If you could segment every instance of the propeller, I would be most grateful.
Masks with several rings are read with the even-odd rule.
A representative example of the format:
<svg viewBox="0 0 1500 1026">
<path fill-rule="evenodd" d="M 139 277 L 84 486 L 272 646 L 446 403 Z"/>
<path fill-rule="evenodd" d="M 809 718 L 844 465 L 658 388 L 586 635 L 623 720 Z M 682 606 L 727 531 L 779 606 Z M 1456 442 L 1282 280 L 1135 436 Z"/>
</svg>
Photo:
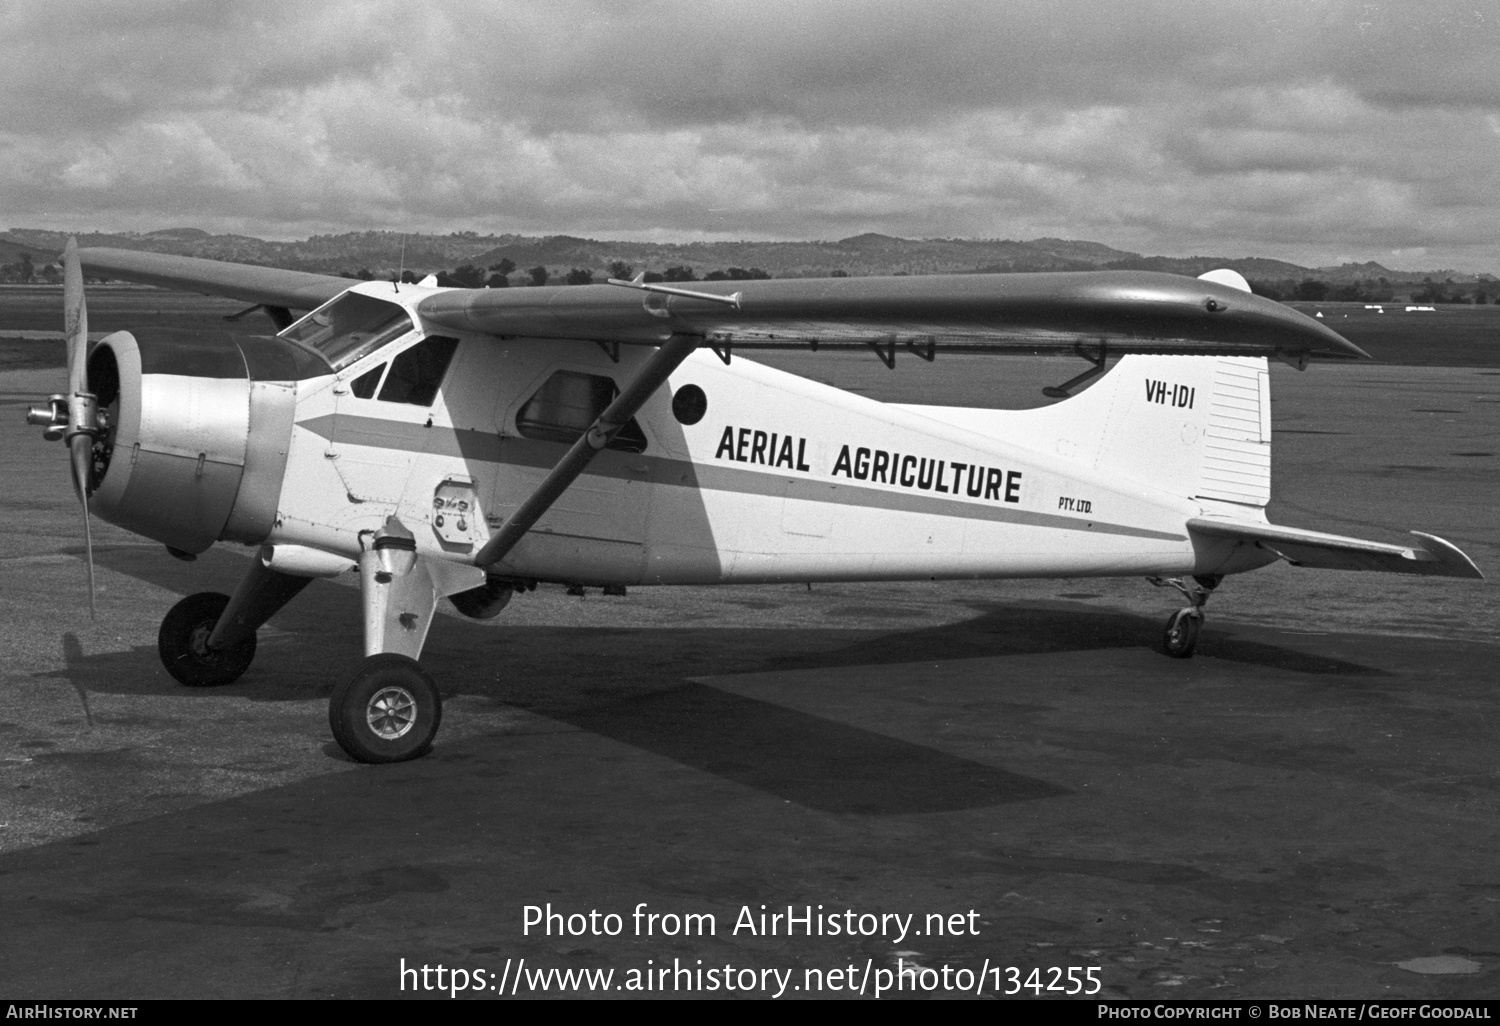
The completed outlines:
<svg viewBox="0 0 1500 1026">
<path fill-rule="evenodd" d="M 90 616 L 97 620 L 91 530 L 88 502 L 92 471 L 94 442 L 99 432 L 97 396 L 89 391 L 87 369 L 88 324 L 82 273 L 75 238 L 69 237 L 64 252 L 64 316 L 67 351 L 68 389 L 67 394 L 52 396 L 48 407 L 32 407 L 27 414 L 28 422 L 46 427 L 44 438 L 64 440 L 69 449 L 73 483 L 81 504 L 85 537 Z"/>
</svg>

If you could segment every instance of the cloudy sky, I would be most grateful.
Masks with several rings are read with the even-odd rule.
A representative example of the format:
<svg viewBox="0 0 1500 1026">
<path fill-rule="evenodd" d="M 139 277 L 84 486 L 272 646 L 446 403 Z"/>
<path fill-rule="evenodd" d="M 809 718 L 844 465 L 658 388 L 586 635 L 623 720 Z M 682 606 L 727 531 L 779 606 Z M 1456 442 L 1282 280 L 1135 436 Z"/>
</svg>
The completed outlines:
<svg viewBox="0 0 1500 1026">
<path fill-rule="evenodd" d="M 1312 265 L 1373 259 L 1394 267 L 1500 271 L 1500 0 L 1123 0 L 591 2 L 79 2 L 0 1 L 0 227 L 133 230 L 186 226 L 280 238 L 362 229 L 550 233 L 637 239 L 833 239 L 872 230 L 906 237 L 1080 238 L 1147 253 L 1274 256 Z"/>
</svg>

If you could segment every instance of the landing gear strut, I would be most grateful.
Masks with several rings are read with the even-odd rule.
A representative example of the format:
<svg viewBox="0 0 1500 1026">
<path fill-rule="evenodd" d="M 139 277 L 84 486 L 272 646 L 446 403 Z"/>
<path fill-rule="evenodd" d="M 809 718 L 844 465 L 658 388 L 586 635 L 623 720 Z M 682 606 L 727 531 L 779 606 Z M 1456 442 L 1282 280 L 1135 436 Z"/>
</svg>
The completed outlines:
<svg viewBox="0 0 1500 1026">
<path fill-rule="evenodd" d="M 420 757 L 429 751 L 440 726 L 442 701 L 438 687 L 418 663 L 439 599 L 450 596 L 462 613 L 483 618 L 494 615 L 505 605 L 514 589 L 510 580 L 488 579 L 482 569 L 418 556 L 414 535 L 393 515 L 373 536 L 359 558 L 366 658 L 352 677 L 334 689 L 329 704 L 329 723 L 336 742 L 354 760 L 367 763 L 393 763 Z"/>
<path fill-rule="evenodd" d="M 391 763 L 417 758 L 430 751 L 441 722 L 442 698 L 434 681 L 417 663 L 439 599 L 450 596 L 466 615 L 484 618 L 496 615 L 523 582 L 488 576 L 480 568 L 417 556 L 415 536 L 392 516 L 359 557 L 366 657 L 352 677 L 335 688 L 329 702 L 329 723 L 336 742 L 354 760 L 369 763 Z M 165 668 L 180 682 L 193 687 L 231 684 L 248 669 L 255 655 L 257 630 L 313 580 L 272 569 L 268 552 L 254 560 L 232 596 L 207 591 L 184 598 L 166 614 L 159 631 L 159 652 Z"/>
<path fill-rule="evenodd" d="M 158 651 L 165 669 L 182 684 L 199 687 L 228 685 L 239 678 L 250 667 L 256 651 L 256 631 L 309 583 L 310 578 L 290 576 L 271 569 L 260 559 L 252 559 L 250 568 L 232 596 L 209 592 L 191 595 L 178 602 L 164 617 L 158 635 Z"/>
<path fill-rule="evenodd" d="M 1188 579 L 1152 577 L 1147 579 L 1152 585 L 1172 587 L 1180 591 L 1189 603 L 1187 607 L 1177 610 L 1168 618 L 1163 635 L 1163 646 L 1166 654 L 1175 658 L 1185 659 L 1192 657 L 1195 651 L 1204 617 L 1203 609 L 1210 594 L 1222 580 L 1222 574 L 1196 575 Z"/>
</svg>

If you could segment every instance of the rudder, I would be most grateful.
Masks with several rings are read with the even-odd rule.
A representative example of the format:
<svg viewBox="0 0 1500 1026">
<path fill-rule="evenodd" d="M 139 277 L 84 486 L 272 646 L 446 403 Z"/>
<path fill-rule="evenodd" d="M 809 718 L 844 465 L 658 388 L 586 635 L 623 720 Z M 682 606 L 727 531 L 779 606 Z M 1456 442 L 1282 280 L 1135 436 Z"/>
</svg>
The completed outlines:
<svg viewBox="0 0 1500 1026">
<path fill-rule="evenodd" d="M 1050 409 L 1089 425 L 1098 441 L 1094 466 L 1180 495 L 1262 508 L 1270 501 L 1271 418 L 1268 363 L 1264 357 L 1127 356 L 1093 389 Z"/>
<path fill-rule="evenodd" d="M 1048 407 L 1019 411 L 912 406 L 905 408 L 963 428 L 996 437 L 1181 496 L 1262 509 L 1270 499 L 1271 441 L 1269 370 L 1266 358 L 1127 355 L 1085 392 Z"/>
<path fill-rule="evenodd" d="M 1083 393 L 1050 406 L 1025 411 L 907 405 L 900 407 L 983 435 L 1001 438 L 1050 457 L 1061 457 L 1107 474 L 1124 477 L 1178 496 L 1232 504 L 1261 511 L 1269 502 L 1271 481 L 1271 410 L 1268 362 L 1262 357 L 1127 355 Z"/>
</svg>

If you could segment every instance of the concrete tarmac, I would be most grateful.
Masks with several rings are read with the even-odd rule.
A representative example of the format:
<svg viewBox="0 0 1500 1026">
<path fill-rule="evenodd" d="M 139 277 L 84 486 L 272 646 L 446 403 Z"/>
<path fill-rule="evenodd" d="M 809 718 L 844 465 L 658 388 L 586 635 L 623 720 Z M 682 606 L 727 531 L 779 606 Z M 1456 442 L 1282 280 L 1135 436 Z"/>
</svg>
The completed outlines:
<svg viewBox="0 0 1500 1026">
<path fill-rule="evenodd" d="M 235 686 L 197 692 L 175 684 L 156 661 L 156 625 L 179 595 L 232 588 L 246 557 L 230 548 L 181 564 L 152 544 L 95 521 L 100 621 L 86 615 L 78 519 L 62 449 L 19 422 L 24 404 L 61 386 L 60 370 L 0 374 L 0 442 L 7 454 L 0 503 L 0 608 L 6 616 L 0 682 L 0 995 L 31 998 L 437 996 L 400 967 L 464 968 L 470 986 L 552 969 L 614 969 L 605 994 L 663 982 L 669 994 L 756 969 L 752 997 L 784 990 L 865 979 L 912 986 L 981 977 L 987 996 L 1071 966 L 1094 966 L 1106 997 L 1493 997 L 1500 977 L 1496 662 L 1500 647 L 1495 584 L 1273 568 L 1230 579 L 1214 597 L 1197 658 L 1177 662 L 1154 650 L 1173 597 L 1134 580 L 635 590 L 623 599 L 539 589 L 487 624 L 442 616 L 423 660 L 446 694 L 444 730 L 431 757 L 391 768 L 352 765 L 328 738 L 325 697 L 359 660 L 357 593 L 351 582 L 316 582 L 263 631 L 256 666 Z M 1276 368 L 1276 521 L 1391 540 L 1416 527 L 1460 543 L 1491 576 L 1499 567 L 1500 376 L 1474 368 L 1318 367 L 1304 375 Z M 777 362 L 887 399 L 1013 405 L 1076 371 L 1067 361 L 1001 361 L 999 376 L 954 360 L 892 376 L 874 360 L 785 358 Z M 793 905 L 873 933 L 787 937 L 733 928 Z M 527 905 L 562 913 L 618 913 L 618 936 L 525 929 Z M 714 935 L 668 935 L 674 915 L 712 915 Z M 1412 973 L 1398 964 L 1434 955 L 1461 974 Z M 642 976 L 665 967 L 720 974 Z"/>
</svg>

